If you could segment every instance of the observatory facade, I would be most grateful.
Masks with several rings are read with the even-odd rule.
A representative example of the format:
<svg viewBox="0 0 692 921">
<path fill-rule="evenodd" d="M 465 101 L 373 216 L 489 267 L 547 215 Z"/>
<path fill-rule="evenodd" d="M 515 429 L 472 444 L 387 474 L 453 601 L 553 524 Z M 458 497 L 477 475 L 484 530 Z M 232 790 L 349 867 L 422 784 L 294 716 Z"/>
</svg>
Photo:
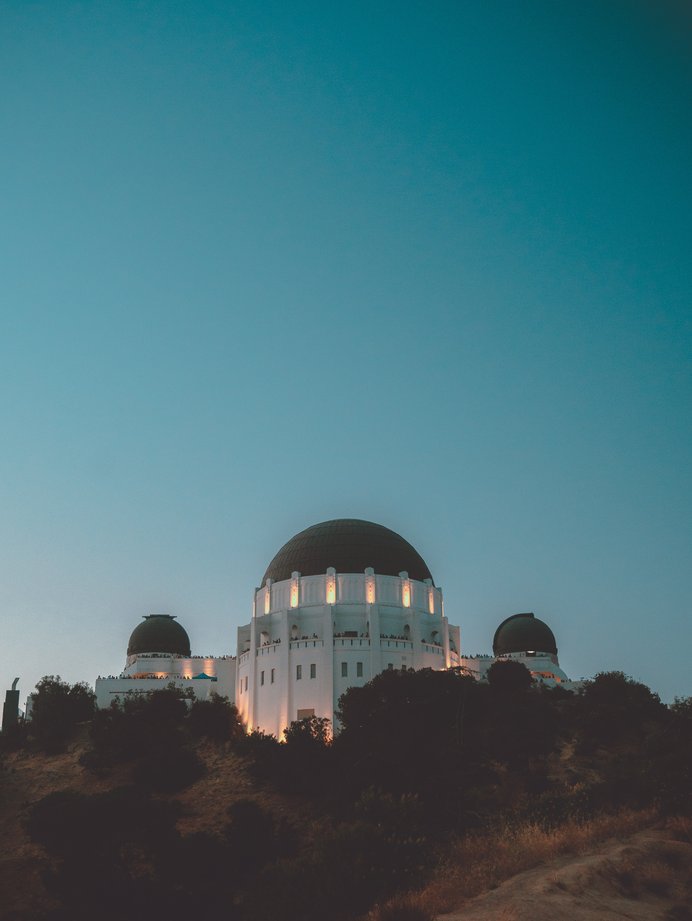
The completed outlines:
<svg viewBox="0 0 692 921">
<path fill-rule="evenodd" d="M 553 687 L 560 686 L 567 690 L 577 690 L 583 682 L 570 680 L 559 665 L 557 644 L 553 633 L 549 626 L 530 612 L 511 615 L 500 624 L 494 634 L 492 655 L 463 656 L 459 659 L 462 671 L 480 680 L 484 680 L 491 665 L 498 661 L 511 660 L 519 662 L 527 668 L 535 683 Z"/>
<path fill-rule="evenodd" d="M 450 625 L 444 613 L 442 592 L 418 552 L 397 533 L 374 523 L 353 519 L 342 519 L 320 523 L 296 535 L 275 555 L 254 595 L 252 621 L 238 630 L 238 652 L 235 703 L 246 726 L 279 736 L 292 720 L 313 716 L 328 718 L 337 727 L 338 700 L 349 687 L 363 685 L 385 669 L 444 669 L 459 665 L 460 628 Z"/>
<path fill-rule="evenodd" d="M 527 666 L 535 682 L 575 689 L 580 683 L 570 681 L 559 666 L 556 641 L 550 627 L 531 613 L 508 616 L 495 631 L 492 655 L 461 656 L 460 627 L 450 624 L 445 614 L 442 591 L 418 551 L 401 536 L 384 526 L 357 519 L 338 519 L 317 524 L 298 533 L 282 547 L 269 564 L 254 595 L 251 621 L 237 630 L 237 656 L 200 657 L 192 655 L 188 634 L 173 616 L 161 614 L 148 615 L 131 633 L 124 670 L 117 676 L 99 677 L 96 682 L 97 705 L 104 708 L 118 698 L 171 686 L 192 691 L 196 699 L 209 699 L 213 693 L 234 702 L 248 731 L 257 729 L 280 738 L 292 721 L 313 716 L 329 719 L 337 730 L 339 699 L 352 686 L 362 686 L 384 670 L 456 669 L 484 681 L 493 662 L 512 658 Z"/>
<path fill-rule="evenodd" d="M 99 708 L 106 708 L 115 700 L 134 694 L 149 693 L 170 686 L 192 691 L 196 699 L 208 699 L 213 693 L 231 700 L 234 696 L 236 659 L 232 656 L 208 657 L 192 656 L 188 634 L 172 615 L 165 614 L 150 614 L 133 630 L 128 643 L 125 667 L 118 676 L 98 677 L 95 683 L 96 702 Z"/>
</svg>

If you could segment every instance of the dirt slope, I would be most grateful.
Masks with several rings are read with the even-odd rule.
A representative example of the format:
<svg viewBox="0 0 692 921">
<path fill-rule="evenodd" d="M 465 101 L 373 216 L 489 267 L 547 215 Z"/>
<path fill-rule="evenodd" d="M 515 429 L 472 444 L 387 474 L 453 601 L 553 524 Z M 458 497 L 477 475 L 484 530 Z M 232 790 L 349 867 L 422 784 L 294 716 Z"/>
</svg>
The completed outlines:
<svg viewBox="0 0 692 921">
<path fill-rule="evenodd" d="M 646 921 L 692 921 L 692 843 L 674 840 L 670 833 L 660 830 L 647 830 L 636 834 L 625 840 L 606 842 L 589 854 L 563 858 L 517 875 L 491 891 L 470 901 L 458 911 L 438 916 L 438 921 L 539 921 L 543 919 L 562 918 L 568 921 L 602 921 L 619 918 Z"/>
</svg>

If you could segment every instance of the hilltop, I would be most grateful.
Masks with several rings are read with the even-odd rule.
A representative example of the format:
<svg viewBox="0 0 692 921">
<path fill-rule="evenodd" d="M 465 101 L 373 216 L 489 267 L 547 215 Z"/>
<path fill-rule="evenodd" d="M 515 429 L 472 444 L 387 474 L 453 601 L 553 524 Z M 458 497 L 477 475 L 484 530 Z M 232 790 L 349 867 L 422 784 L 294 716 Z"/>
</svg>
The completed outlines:
<svg viewBox="0 0 692 921">
<path fill-rule="evenodd" d="M 617 673 L 598 677 L 580 696 L 532 688 L 517 671 L 507 670 L 489 686 L 450 672 L 388 673 L 344 696 L 341 707 L 342 732 L 333 742 L 326 722 L 313 718 L 292 725 L 283 744 L 257 733 L 246 736 L 232 707 L 220 701 L 191 705 L 166 690 L 67 726 L 62 744 L 52 721 L 48 746 L 41 739 L 39 718 L 31 736 L 15 739 L 15 749 L 3 751 L 0 813 L 5 841 L 0 869 L 6 921 L 78 921 L 97 915 L 104 921 L 155 913 L 189 913 L 200 907 L 231 921 L 319 921 L 323 920 L 424 921 L 451 911 L 450 919 L 526 919 L 542 905 L 569 917 L 589 919 L 588 911 L 612 912 L 619 899 L 649 908 L 649 916 L 684 921 L 690 892 L 690 701 L 666 708 L 649 690 Z"/>
</svg>

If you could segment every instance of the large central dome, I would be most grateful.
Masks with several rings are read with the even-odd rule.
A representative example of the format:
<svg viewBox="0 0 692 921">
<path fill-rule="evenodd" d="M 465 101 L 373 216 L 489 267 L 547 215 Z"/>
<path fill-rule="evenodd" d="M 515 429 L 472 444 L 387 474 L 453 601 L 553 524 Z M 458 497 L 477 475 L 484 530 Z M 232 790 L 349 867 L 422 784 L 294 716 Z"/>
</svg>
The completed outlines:
<svg viewBox="0 0 692 921">
<path fill-rule="evenodd" d="M 333 567 L 338 573 L 361 573 L 368 567 L 372 567 L 377 574 L 395 576 L 404 570 L 413 580 L 433 579 L 425 562 L 413 546 L 397 533 L 383 526 L 367 521 L 356 519 L 337 519 L 316 524 L 298 533 L 281 548 L 267 568 L 261 583 L 265 584 L 267 577 L 276 582 L 286 580 L 296 571 L 304 576 L 324 574 L 329 567 Z"/>
</svg>

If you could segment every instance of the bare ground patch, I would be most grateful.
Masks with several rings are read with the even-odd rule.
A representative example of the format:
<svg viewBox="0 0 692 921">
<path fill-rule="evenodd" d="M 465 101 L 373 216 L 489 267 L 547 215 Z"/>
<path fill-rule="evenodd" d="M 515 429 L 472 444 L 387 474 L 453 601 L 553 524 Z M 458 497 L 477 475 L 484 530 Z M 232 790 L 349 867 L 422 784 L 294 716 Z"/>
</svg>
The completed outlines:
<svg viewBox="0 0 692 921">
<path fill-rule="evenodd" d="M 692 843 L 673 839 L 670 829 L 646 829 L 623 839 L 611 839 L 596 846 L 594 851 L 556 859 L 511 877 L 490 891 L 471 899 L 456 911 L 438 916 L 439 921 L 533 921 L 537 918 L 561 917 L 576 921 L 600 921 L 607 918 L 627 918 L 633 921 L 692 921 Z"/>
</svg>

